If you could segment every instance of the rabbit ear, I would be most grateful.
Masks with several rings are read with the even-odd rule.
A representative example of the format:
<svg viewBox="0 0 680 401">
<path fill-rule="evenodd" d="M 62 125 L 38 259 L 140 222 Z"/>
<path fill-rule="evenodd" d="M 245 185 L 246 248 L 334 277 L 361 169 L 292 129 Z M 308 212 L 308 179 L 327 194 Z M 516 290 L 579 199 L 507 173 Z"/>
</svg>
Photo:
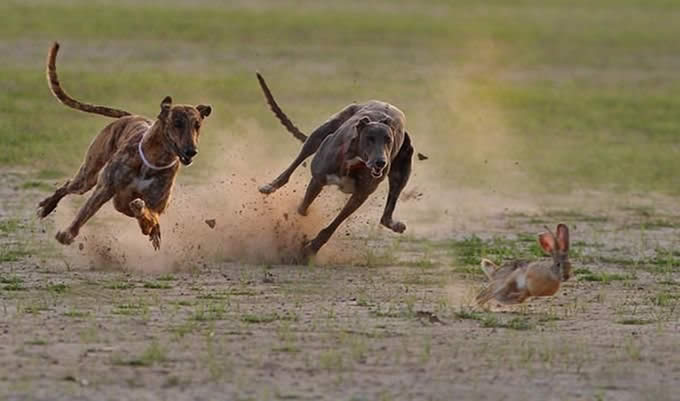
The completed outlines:
<svg viewBox="0 0 680 401">
<path fill-rule="evenodd" d="M 554 236 L 549 232 L 539 234 L 538 241 L 541 247 L 544 251 L 545 252 L 549 254 L 553 254 L 554 251 L 556 246 Z"/>
<path fill-rule="evenodd" d="M 566 252 L 569 250 L 569 232 L 568 227 L 564 224 L 558 224 L 556 231 L 558 249 L 561 251 Z"/>
</svg>

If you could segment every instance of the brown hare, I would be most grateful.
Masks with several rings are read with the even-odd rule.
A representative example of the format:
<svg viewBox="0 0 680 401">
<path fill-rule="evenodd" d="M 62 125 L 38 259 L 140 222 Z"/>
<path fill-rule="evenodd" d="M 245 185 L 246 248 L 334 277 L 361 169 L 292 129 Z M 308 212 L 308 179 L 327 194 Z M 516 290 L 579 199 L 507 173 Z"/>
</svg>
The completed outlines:
<svg viewBox="0 0 680 401">
<path fill-rule="evenodd" d="M 552 261 L 545 260 L 532 262 L 524 261 L 512 261 L 499 266 L 486 259 L 482 259 L 481 266 L 490 281 L 489 285 L 477 295 L 477 302 L 481 305 L 493 299 L 503 304 L 518 304 L 533 296 L 551 296 L 557 292 L 561 282 L 569 279 L 571 267 L 568 257 L 569 243 L 569 234 L 568 227 L 564 224 L 557 224 L 556 235 L 546 228 L 548 231 L 539 235 L 538 240 L 539 244 L 544 251 L 552 256 Z"/>
</svg>

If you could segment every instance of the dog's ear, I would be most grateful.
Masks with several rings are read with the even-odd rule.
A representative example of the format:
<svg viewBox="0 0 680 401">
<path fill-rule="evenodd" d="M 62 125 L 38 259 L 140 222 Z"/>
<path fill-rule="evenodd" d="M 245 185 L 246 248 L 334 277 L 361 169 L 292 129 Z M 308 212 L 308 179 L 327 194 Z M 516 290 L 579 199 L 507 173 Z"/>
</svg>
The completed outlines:
<svg viewBox="0 0 680 401">
<path fill-rule="evenodd" d="M 197 105 L 196 108 L 199 112 L 202 118 L 204 118 L 208 117 L 211 113 L 212 109 L 210 105 L 206 105 L 200 104 L 201 105 Z"/>
<path fill-rule="evenodd" d="M 166 96 L 162 101 L 160 105 L 161 110 L 158 117 L 160 119 L 164 119 L 168 117 L 172 104 L 172 99 L 170 96 Z"/>
<path fill-rule="evenodd" d="M 357 132 L 361 132 L 365 126 L 366 127 L 370 122 L 370 120 L 368 117 L 364 116 L 357 122 L 356 126 Z"/>
</svg>

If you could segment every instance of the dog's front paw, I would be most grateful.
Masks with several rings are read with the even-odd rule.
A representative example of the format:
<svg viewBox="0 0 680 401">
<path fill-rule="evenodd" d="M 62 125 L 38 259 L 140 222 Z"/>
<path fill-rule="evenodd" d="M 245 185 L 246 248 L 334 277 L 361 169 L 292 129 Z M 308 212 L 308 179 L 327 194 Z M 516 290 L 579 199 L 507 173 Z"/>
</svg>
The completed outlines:
<svg viewBox="0 0 680 401">
<path fill-rule="evenodd" d="M 146 206 L 146 205 L 143 199 L 137 198 L 130 202 L 129 206 L 134 216 L 137 217 L 141 216 L 143 211 Z"/>
<path fill-rule="evenodd" d="M 161 237 L 160 225 L 155 225 L 149 234 L 149 237 L 153 247 L 155 248 L 153 249 L 157 251 L 160 249 Z"/>
<path fill-rule="evenodd" d="M 56 237 L 57 241 L 64 245 L 70 245 L 73 241 L 75 237 L 70 231 L 60 231 L 56 234 L 55 239 Z"/>
<path fill-rule="evenodd" d="M 265 194 L 270 194 L 276 191 L 277 188 L 271 184 L 266 184 L 259 187 L 258 188 L 259 192 Z"/>
</svg>

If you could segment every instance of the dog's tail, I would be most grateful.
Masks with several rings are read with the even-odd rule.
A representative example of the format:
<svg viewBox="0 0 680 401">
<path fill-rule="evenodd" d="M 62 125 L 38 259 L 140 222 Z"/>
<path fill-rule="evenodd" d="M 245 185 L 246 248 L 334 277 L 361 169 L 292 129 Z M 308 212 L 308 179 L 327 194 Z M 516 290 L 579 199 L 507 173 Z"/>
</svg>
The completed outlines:
<svg viewBox="0 0 680 401">
<path fill-rule="evenodd" d="M 275 115 L 291 134 L 292 133 L 295 138 L 304 143 L 308 137 L 299 130 L 282 110 L 277 103 L 274 98 L 264 79 L 260 73 L 256 71 L 257 78 L 259 82 L 261 88 L 264 93 L 266 100 L 272 111 Z"/>
<path fill-rule="evenodd" d="M 54 95 L 62 104 L 81 111 L 98 114 L 114 118 L 118 118 L 131 115 L 129 112 L 104 106 L 95 105 L 83 103 L 76 100 L 67 94 L 61 87 L 56 71 L 56 58 L 60 45 L 56 41 L 49 50 L 47 61 L 47 78 L 50 89 Z"/>
</svg>

